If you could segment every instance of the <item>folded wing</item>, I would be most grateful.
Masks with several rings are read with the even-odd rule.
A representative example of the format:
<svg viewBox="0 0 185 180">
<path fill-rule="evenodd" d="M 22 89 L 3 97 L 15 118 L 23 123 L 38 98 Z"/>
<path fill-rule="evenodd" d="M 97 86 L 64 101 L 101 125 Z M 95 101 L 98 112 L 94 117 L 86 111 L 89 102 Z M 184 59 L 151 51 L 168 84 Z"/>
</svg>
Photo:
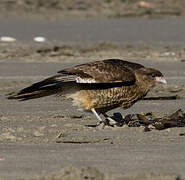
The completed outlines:
<svg viewBox="0 0 185 180">
<path fill-rule="evenodd" d="M 121 83 L 135 81 L 135 75 L 134 70 L 145 67 L 141 65 L 136 63 L 132 63 L 130 62 L 117 59 L 107 59 L 109 60 L 100 61 L 96 61 L 91 63 L 85 64 L 80 65 L 60 71 L 58 73 L 71 75 L 75 75 L 77 76 L 76 81 L 78 83 Z"/>
<path fill-rule="evenodd" d="M 64 92 L 73 88 L 81 84 L 89 86 L 91 84 L 97 84 L 92 88 L 99 88 L 99 86 L 110 87 L 105 85 L 108 84 L 114 87 L 121 83 L 135 83 L 135 75 L 134 70 L 144 67 L 139 64 L 121 60 L 117 59 L 107 59 L 109 60 L 97 61 L 93 62 L 76 66 L 62 70 L 58 72 L 59 74 L 48 78 L 42 81 L 35 83 L 30 86 L 23 89 L 17 93 L 8 97 L 8 99 L 15 99 L 26 100 L 36 98 Z"/>
</svg>

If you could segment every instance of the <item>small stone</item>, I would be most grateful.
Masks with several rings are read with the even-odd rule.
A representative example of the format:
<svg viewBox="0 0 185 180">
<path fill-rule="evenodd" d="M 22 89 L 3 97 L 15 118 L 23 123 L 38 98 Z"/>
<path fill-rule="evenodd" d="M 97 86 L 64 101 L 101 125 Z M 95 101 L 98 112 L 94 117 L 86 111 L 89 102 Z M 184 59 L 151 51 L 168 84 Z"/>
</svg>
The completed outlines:
<svg viewBox="0 0 185 180">
<path fill-rule="evenodd" d="M 6 159 L 4 158 L 0 158 L 0 161 L 4 161 Z M 1 180 L 1 176 L 0 179 Z"/>
<path fill-rule="evenodd" d="M 179 136 L 185 136 L 185 133 L 180 133 Z"/>
<path fill-rule="evenodd" d="M 46 127 L 44 126 L 43 126 L 39 128 L 39 131 L 44 131 Z"/>
<path fill-rule="evenodd" d="M 37 137 L 43 136 L 45 135 L 37 130 L 35 130 L 33 134 L 36 138 Z"/>
<path fill-rule="evenodd" d="M 175 52 L 166 52 L 162 54 L 165 56 L 175 56 L 176 55 Z"/>
<path fill-rule="evenodd" d="M 1 41 L 6 42 L 12 42 L 16 41 L 16 39 L 12 37 L 6 36 L 2 36 L 0 39 Z"/>
<path fill-rule="evenodd" d="M 45 42 L 46 40 L 46 38 L 44 37 L 37 36 L 39 37 L 34 37 L 33 40 L 37 42 Z"/>
<path fill-rule="evenodd" d="M 84 116 L 81 114 L 76 113 L 74 114 L 70 114 L 69 117 L 72 118 L 82 118 Z"/>
<path fill-rule="evenodd" d="M 148 127 L 151 131 L 151 129 L 156 129 L 153 125 L 149 125 Z"/>
<path fill-rule="evenodd" d="M 138 1 L 138 6 L 144 8 L 152 8 L 152 4 L 150 2 L 144 1 L 140 1 L 139 3 Z"/>
<path fill-rule="evenodd" d="M 51 126 L 52 128 L 56 128 L 58 126 L 56 124 L 52 124 Z"/>
<path fill-rule="evenodd" d="M 0 117 L 2 121 L 4 121 L 8 120 L 8 117 L 6 117 L 2 115 L 1 117 Z"/>
<path fill-rule="evenodd" d="M 4 139 L 9 140 L 15 142 L 16 141 L 16 137 L 9 132 L 5 133 L 3 133 L 0 135 L 0 139 L 6 140 Z"/>
</svg>

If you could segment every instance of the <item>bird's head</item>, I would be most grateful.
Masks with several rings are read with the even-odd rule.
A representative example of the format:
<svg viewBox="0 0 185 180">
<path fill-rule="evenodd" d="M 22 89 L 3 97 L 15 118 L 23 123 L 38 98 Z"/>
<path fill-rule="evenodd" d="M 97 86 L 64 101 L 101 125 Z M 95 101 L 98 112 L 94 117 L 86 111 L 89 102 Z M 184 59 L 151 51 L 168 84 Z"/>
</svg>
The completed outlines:
<svg viewBox="0 0 185 180">
<path fill-rule="evenodd" d="M 152 88 L 154 86 L 158 83 L 167 84 L 167 82 L 164 77 L 163 74 L 159 71 L 155 69 L 151 68 L 141 68 L 136 71 L 136 75 L 139 80 L 142 84 L 143 81 L 143 85 L 146 84 L 150 84 Z"/>
</svg>

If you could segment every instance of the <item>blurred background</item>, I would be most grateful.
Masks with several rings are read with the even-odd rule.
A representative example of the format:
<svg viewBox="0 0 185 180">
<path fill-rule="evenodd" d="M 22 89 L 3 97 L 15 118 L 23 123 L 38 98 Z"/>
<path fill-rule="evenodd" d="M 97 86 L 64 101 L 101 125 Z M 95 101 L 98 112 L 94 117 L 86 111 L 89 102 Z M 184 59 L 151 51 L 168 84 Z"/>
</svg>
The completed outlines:
<svg viewBox="0 0 185 180">
<path fill-rule="evenodd" d="M 185 10 L 185 1 L 179 0 L 148 0 L 146 1 L 136 0 L 50 0 L 2 0 L 0 3 L 0 21 L 1 25 L 0 32 L 0 59 L 9 58 L 28 60 L 40 60 L 44 58 L 45 61 L 51 57 L 53 61 L 69 59 L 78 59 L 80 54 L 80 59 L 87 58 L 91 60 L 98 58 L 123 57 L 129 58 L 154 59 L 158 58 L 161 59 L 169 58 L 174 59 L 184 59 L 184 46 L 185 38 L 184 34 L 185 30 L 184 20 Z"/>
<path fill-rule="evenodd" d="M 30 17 L 37 16 L 41 16 L 44 18 L 54 19 L 58 17 L 59 18 L 63 17 L 64 18 L 75 18 L 79 17 L 84 18 L 100 18 L 104 17 L 109 18 L 134 17 L 157 17 L 180 16 L 184 16 L 185 14 L 184 5 L 185 7 L 185 2 L 181 0 L 167 0 L 169 1 L 161 0 L 149 0 L 145 1 L 137 0 L 92 0 L 94 1 L 88 0 L 2 0 L 0 3 L 0 14 L 4 16 L 8 16 L 15 15 L 19 16 L 20 15 L 24 17 L 26 16 Z"/>
</svg>

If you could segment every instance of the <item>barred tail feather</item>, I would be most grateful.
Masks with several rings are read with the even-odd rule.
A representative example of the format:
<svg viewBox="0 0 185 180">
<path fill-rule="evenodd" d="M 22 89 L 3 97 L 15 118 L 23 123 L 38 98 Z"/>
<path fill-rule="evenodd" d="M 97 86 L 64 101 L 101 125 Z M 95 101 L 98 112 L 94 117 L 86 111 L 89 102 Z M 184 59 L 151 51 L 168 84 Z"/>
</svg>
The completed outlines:
<svg viewBox="0 0 185 180">
<path fill-rule="evenodd" d="M 18 92 L 19 93 L 9 95 L 7 98 L 10 99 L 18 99 L 21 101 L 37 98 L 38 98 L 55 94 L 60 93 L 61 93 L 64 91 L 68 90 L 72 87 L 73 87 L 75 82 L 71 81 L 67 81 L 65 82 L 61 81 L 61 80 L 58 75 L 57 75 L 39 82 L 31 85 L 31 86 L 25 88 Z"/>
</svg>

